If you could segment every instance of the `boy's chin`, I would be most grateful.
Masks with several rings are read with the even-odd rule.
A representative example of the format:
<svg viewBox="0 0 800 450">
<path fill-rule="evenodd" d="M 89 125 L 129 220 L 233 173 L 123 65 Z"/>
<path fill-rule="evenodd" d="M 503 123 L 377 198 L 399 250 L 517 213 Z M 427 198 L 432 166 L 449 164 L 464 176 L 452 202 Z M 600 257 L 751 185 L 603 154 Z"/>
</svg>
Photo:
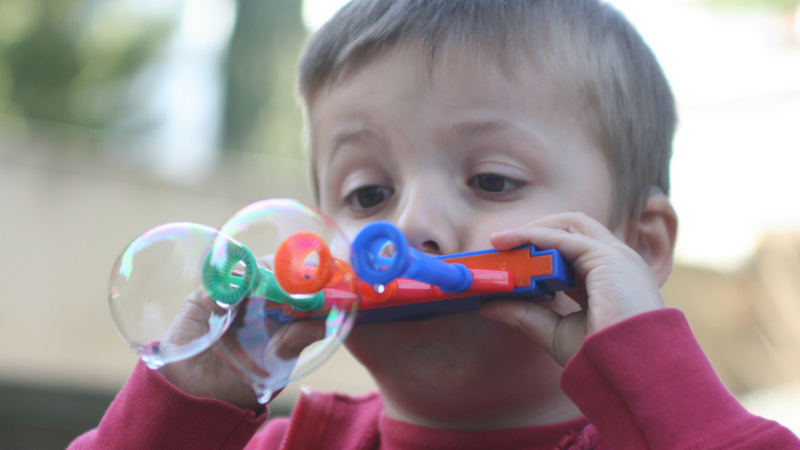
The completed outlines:
<svg viewBox="0 0 800 450">
<path fill-rule="evenodd" d="M 506 377 L 523 370 L 551 372 L 560 370 L 550 356 L 516 330 L 503 324 L 484 319 L 474 311 L 398 321 L 354 326 L 345 344 L 353 355 L 368 369 L 379 384 L 385 384 L 394 379 L 399 379 L 410 384 L 447 386 L 457 389 L 478 388 L 483 384 L 490 386 Z"/>
<path fill-rule="evenodd" d="M 434 351 L 445 354 L 452 353 L 463 357 L 474 356 L 475 346 L 480 343 L 479 337 L 486 334 L 487 323 L 474 312 L 466 312 L 361 325 L 355 325 L 345 343 L 349 350 L 370 370 L 379 370 L 386 366 L 403 361 L 407 363 L 414 358 L 422 356 L 424 351 L 430 352 Z"/>
<path fill-rule="evenodd" d="M 478 414 L 482 411 L 525 408 L 559 392 L 558 382 L 561 369 L 546 353 L 516 330 L 499 323 L 483 319 L 475 311 L 400 321 L 355 326 L 345 343 L 350 351 L 370 372 L 375 379 L 385 399 L 404 409 L 415 410 L 445 417 L 457 414 Z"/>
</svg>

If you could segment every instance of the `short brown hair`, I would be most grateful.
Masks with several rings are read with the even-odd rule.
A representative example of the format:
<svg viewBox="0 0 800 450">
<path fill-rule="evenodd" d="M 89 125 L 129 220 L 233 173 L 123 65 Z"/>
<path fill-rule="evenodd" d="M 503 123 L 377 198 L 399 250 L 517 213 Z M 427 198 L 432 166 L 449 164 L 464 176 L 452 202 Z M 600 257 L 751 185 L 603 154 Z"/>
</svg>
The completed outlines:
<svg viewBox="0 0 800 450">
<path fill-rule="evenodd" d="M 615 9 L 596 0 L 352 0 L 310 38 L 301 56 L 299 67 L 298 90 L 305 107 L 309 107 L 314 95 L 324 86 L 333 84 L 348 66 L 367 61 L 373 56 L 394 45 L 419 41 L 431 69 L 439 53 L 453 46 L 460 46 L 490 57 L 504 66 L 513 66 L 516 59 L 526 55 L 539 67 L 579 94 L 588 106 L 587 123 L 605 152 L 614 176 L 614 215 L 616 224 L 626 213 L 632 217 L 638 216 L 654 186 L 669 194 L 669 169 L 676 118 L 674 99 L 665 76 L 653 53 L 630 23 Z"/>
</svg>

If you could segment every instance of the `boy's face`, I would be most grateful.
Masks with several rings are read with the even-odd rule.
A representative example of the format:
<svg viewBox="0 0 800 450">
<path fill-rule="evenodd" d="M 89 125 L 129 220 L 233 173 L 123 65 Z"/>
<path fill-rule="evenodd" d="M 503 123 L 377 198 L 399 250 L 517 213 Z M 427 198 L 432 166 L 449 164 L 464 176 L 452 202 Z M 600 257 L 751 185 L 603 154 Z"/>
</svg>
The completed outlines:
<svg viewBox="0 0 800 450">
<path fill-rule="evenodd" d="M 419 48 L 395 48 L 344 74 L 332 87 L 323 87 L 310 104 L 310 122 L 322 211 L 332 217 L 352 238 L 366 222 L 388 219 L 404 231 L 411 246 L 435 255 L 489 249 L 491 233 L 514 228 L 555 212 L 581 211 L 608 225 L 611 218 L 612 179 L 602 151 L 586 130 L 584 106 L 572 89 L 539 75 L 527 63 L 506 72 L 459 51 L 451 51 L 429 71 Z M 515 329 L 480 318 L 476 313 L 461 313 L 432 318 L 358 326 L 352 332 L 346 345 L 372 373 L 382 391 L 389 414 L 430 425 L 459 426 L 476 419 L 482 425 L 515 425 L 562 420 L 578 414 L 559 389 L 560 366 Z M 561 293 L 550 305 L 563 314 L 579 308 Z"/>
</svg>

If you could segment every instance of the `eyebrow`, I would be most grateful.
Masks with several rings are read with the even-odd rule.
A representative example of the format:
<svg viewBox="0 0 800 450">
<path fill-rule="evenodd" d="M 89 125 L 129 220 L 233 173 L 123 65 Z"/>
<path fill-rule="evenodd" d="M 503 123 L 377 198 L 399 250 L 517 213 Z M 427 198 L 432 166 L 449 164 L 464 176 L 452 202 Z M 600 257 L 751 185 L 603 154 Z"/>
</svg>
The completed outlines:
<svg viewBox="0 0 800 450">
<path fill-rule="evenodd" d="M 494 120 L 486 120 L 468 121 L 451 126 L 452 131 L 458 136 L 463 136 L 467 138 L 474 138 L 483 135 L 490 135 L 494 133 L 503 133 L 507 132 L 511 139 L 516 139 L 521 136 L 528 142 L 526 149 L 538 149 L 537 153 L 543 153 L 547 147 L 536 133 L 536 132 L 523 126 L 513 120 L 506 120 L 502 119 Z M 527 150 L 525 153 L 529 155 L 534 154 Z"/>
<path fill-rule="evenodd" d="M 510 125 L 504 121 L 480 121 L 478 122 L 468 122 L 454 125 L 452 129 L 456 134 L 470 136 L 489 133 L 506 130 L 510 128 Z"/>
<path fill-rule="evenodd" d="M 362 129 L 354 131 L 346 131 L 339 133 L 334 139 L 333 149 L 337 147 L 350 142 L 362 139 L 366 137 L 370 137 L 373 133 L 366 129 Z"/>
<path fill-rule="evenodd" d="M 331 150 L 326 159 L 328 164 L 340 148 L 344 145 L 353 142 L 355 142 L 374 136 L 374 133 L 366 129 L 359 129 L 354 131 L 344 131 L 337 134 L 334 138 Z"/>
</svg>

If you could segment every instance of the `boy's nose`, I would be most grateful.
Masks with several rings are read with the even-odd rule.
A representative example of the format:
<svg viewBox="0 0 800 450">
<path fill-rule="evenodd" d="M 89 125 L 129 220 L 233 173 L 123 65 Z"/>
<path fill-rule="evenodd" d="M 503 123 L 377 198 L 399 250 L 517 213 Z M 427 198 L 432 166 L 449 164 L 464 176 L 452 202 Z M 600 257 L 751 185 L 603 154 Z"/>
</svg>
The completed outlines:
<svg viewBox="0 0 800 450">
<path fill-rule="evenodd" d="M 458 252 L 459 240 L 458 234 L 460 227 L 452 221 L 454 205 L 441 187 L 430 187 L 426 188 L 418 187 L 406 191 L 395 214 L 394 223 L 404 234 L 408 241 L 409 245 L 425 253 L 438 255 Z"/>
</svg>

